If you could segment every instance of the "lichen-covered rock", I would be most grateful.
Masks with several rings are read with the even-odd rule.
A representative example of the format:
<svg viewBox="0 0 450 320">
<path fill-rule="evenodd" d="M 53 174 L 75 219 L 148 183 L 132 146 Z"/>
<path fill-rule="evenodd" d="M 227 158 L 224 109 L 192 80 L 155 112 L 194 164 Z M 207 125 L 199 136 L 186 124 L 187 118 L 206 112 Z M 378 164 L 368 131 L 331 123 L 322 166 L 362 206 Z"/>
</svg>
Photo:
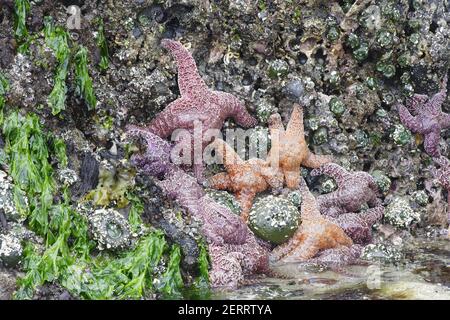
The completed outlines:
<svg viewBox="0 0 450 320">
<path fill-rule="evenodd" d="M 207 190 L 206 191 L 207 195 L 214 200 L 214 201 L 227 207 L 234 213 L 238 215 L 240 215 L 241 211 L 241 207 L 239 203 L 232 194 L 231 194 L 226 191 L 222 191 L 213 189 L 209 189 Z"/>
<path fill-rule="evenodd" d="M 402 228 L 408 228 L 414 223 L 420 222 L 420 213 L 412 208 L 409 203 L 408 199 L 400 197 L 394 197 L 391 202 L 386 208 L 384 216 L 385 221 L 389 223 L 394 226 Z"/>
<path fill-rule="evenodd" d="M 389 191 L 391 185 L 391 181 L 389 177 L 384 174 L 381 170 L 376 170 L 372 172 L 372 175 L 376 183 L 381 191 L 385 194 Z"/>
<path fill-rule="evenodd" d="M 429 198 L 428 194 L 423 190 L 417 190 L 419 191 L 415 191 L 412 195 L 413 200 L 419 205 L 421 206 L 425 206 L 428 204 Z"/>
<path fill-rule="evenodd" d="M 20 261 L 22 255 L 23 249 L 21 243 L 21 239 L 11 233 L 6 234 L 0 234 L 0 263 L 8 267 L 15 267 Z"/>
<path fill-rule="evenodd" d="M 114 209 L 97 209 L 89 218 L 92 236 L 97 241 L 99 250 L 109 249 L 113 250 L 118 249 L 123 249 L 131 245 L 133 235 L 129 224 L 126 218 Z"/>
<path fill-rule="evenodd" d="M 12 221 L 22 221 L 25 219 L 24 212 L 21 213 L 18 207 L 25 210 L 27 203 L 27 199 L 24 193 L 18 188 L 14 188 L 14 187 L 10 178 L 5 172 L 0 170 L 0 210 L 2 210 L 7 220 Z M 15 196 L 17 201 L 19 205 L 17 208 L 14 200 Z"/>
<path fill-rule="evenodd" d="M 262 239 L 276 244 L 280 244 L 286 241 L 294 234 L 298 227 L 300 218 L 300 214 L 297 208 L 289 201 L 282 198 L 270 195 L 266 197 L 259 199 L 253 206 L 249 216 L 249 225 L 256 235 Z"/>
<path fill-rule="evenodd" d="M 363 248 L 361 255 L 361 259 L 375 262 L 388 263 L 394 263 L 399 261 L 402 259 L 403 255 L 401 250 L 392 244 L 379 243 L 377 244 L 369 244 Z"/>
<path fill-rule="evenodd" d="M 58 171 L 58 179 L 63 185 L 70 186 L 79 180 L 77 173 L 73 170 L 69 168 L 64 168 L 59 170 Z"/>
</svg>

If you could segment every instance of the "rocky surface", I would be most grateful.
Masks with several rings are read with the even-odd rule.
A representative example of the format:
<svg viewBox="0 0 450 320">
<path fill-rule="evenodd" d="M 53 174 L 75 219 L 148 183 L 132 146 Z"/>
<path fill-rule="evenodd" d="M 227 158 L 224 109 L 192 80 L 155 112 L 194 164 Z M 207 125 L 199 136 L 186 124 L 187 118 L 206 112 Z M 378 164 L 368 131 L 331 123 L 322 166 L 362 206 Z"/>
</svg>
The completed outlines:
<svg viewBox="0 0 450 320">
<path fill-rule="evenodd" d="M 68 170 L 59 170 L 58 184 L 69 186 L 73 205 L 88 199 L 96 209 L 118 210 L 125 220 L 131 210 L 126 192 L 137 192 L 144 201 L 144 220 L 163 230 L 170 242 L 179 244 L 183 253 L 182 268 L 194 274 L 199 253 L 196 243 L 200 226 L 172 202 L 152 188 L 152 183 L 136 175 L 127 158 L 137 147 L 124 138 L 125 125 L 146 125 L 170 103 L 180 97 L 175 63 L 159 43 L 164 38 L 179 40 L 192 54 L 201 76 L 208 88 L 233 94 L 259 122 L 254 132 L 266 138 L 269 116 L 278 112 L 284 125 L 288 123 L 294 102 L 300 104 L 304 111 L 305 138 L 309 149 L 315 154 L 330 155 L 349 172 L 364 171 L 372 175 L 382 193 L 385 216 L 377 232 L 381 240 L 375 236 L 375 245 L 386 237 L 408 238 L 402 231 L 414 234 L 432 227 L 443 228 L 448 225 L 448 192 L 433 176 L 436 165 L 424 149 L 423 135 L 411 133 L 401 122 L 395 105 L 406 103 L 413 93 L 432 96 L 439 92 L 450 63 L 450 17 L 448 0 L 425 1 L 389 0 L 357 1 L 289 1 L 265 0 L 256 2 L 243 0 L 209 1 L 177 0 L 160 3 L 150 0 L 128 1 L 30 1 L 30 11 L 25 22 L 30 41 L 25 52 L 20 53 L 25 41 L 16 35 L 13 0 L 0 0 L 0 74 L 9 80 L 9 89 L 4 96 L 6 103 L 1 109 L 6 113 L 16 108 L 22 113 L 32 112 L 37 114 L 45 129 L 63 140 L 67 146 Z M 45 16 L 52 16 L 56 25 L 66 28 L 73 15 L 67 10 L 70 5 L 79 5 L 81 14 L 80 27 L 68 30 L 70 48 L 74 51 L 81 45 L 87 48 L 90 75 L 97 102 L 94 109 L 77 91 L 76 72 L 73 68 L 67 73 L 65 109 L 55 116 L 47 103 L 59 64 L 43 33 Z M 11 181 L 1 174 L 0 201 L 4 208 L 0 213 L 0 239 L 10 239 L 13 223 L 22 223 L 20 214 L 11 207 Z M 311 190 L 329 194 L 337 187 L 331 178 L 310 176 L 308 169 L 300 169 Z M 450 158 L 450 129 L 441 131 L 438 146 L 443 157 Z M 1 280 L 0 297 L 5 298 L 14 284 Z M 105 49 L 99 43 L 101 33 L 106 38 L 108 66 L 103 67 Z M 221 166 L 211 165 L 206 168 L 205 176 L 222 171 Z M 222 131 L 238 127 L 233 119 L 224 121 Z M 441 104 L 442 113 L 450 113 L 448 94 Z M 236 212 L 238 207 L 228 193 L 225 200 Z M 0 167 L 8 176 L 8 171 L 0 151 Z M 175 223 L 179 211 L 184 218 L 184 223 Z M 0 275 L 19 272 L 1 269 Z M 5 147 L 0 136 L 0 150 Z M 380 244 L 378 251 L 387 252 Z M 269 191 L 259 196 L 268 197 Z"/>
</svg>

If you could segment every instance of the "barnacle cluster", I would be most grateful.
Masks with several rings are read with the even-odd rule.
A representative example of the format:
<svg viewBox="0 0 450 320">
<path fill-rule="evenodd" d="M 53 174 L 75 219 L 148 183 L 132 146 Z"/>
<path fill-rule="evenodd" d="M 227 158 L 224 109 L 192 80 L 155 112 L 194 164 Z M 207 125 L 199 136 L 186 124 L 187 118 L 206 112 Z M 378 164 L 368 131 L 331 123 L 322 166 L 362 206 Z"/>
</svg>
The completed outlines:
<svg viewBox="0 0 450 320">
<path fill-rule="evenodd" d="M 393 245 L 386 243 L 378 243 L 376 244 L 369 244 L 365 246 L 361 254 L 361 259 L 370 261 L 374 262 L 385 263 L 399 262 L 403 256 L 402 250 Z"/>
<path fill-rule="evenodd" d="M 408 199 L 400 197 L 394 197 L 391 202 L 386 208 L 385 212 L 384 219 L 391 224 L 397 227 L 404 228 L 410 227 L 413 223 L 417 223 L 421 221 L 420 211 L 413 209 L 409 203 Z"/>
<path fill-rule="evenodd" d="M 28 201 L 23 191 L 17 188 L 14 188 L 10 177 L 5 172 L 0 170 L 0 209 L 5 216 L 8 221 L 22 222 L 25 218 L 24 211 L 28 204 Z"/>
</svg>

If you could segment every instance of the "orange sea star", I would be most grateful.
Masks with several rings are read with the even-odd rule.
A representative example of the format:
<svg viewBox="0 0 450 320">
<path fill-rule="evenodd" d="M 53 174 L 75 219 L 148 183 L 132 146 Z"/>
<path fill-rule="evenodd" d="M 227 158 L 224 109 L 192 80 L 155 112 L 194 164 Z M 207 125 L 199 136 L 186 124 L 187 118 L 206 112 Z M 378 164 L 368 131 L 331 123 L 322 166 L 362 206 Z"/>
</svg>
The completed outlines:
<svg viewBox="0 0 450 320">
<path fill-rule="evenodd" d="M 317 168 L 324 164 L 333 161 L 330 156 L 315 155 L 309 150 L 304 136 L 303 113 L 302 109 L 298 104 L 294 104 L 292 115 L 285 130 L 279 114 L 273 114 L 269 119 L 269 125 L 272 141 L 272 146 L 268 156 L 268 160 L 273 168 L 279 167 L 284 176 L 287 187 L 291 189 L 298 189 L 300 178 L 300 166 L 302 165 L 311 168 Z"/>
<path fill-rule="evenodd" d="M 352 241 L 338 225 L 329 221 L 322 216 L 317 205 L 316 200 L 308 188 L 303 178 L 300 178 L 300 191 L 302 196 L 301 215 L 301 224 L 291 239 L 286 243 L 279 246 L 272 251 L 271 259 L 276 261 L 291 262 L 297 262 L 306 261 L 314 257 L 323 250 L 337 248 L 344 246 L 349 247 L 353 245 Z"/>
<path fill-rule="evenodd" d="M 220 173 L 215 175 L 209 179 L 209 184 L 212 188 L 222 190 L 228 190 L 234 193 L 241 206 L 242 210 L 241 217 L 247 222 L 249 213 L 253 203 L 254 198 L 257 193 L 267 190 L 269 186 L 275 189 L 281 189 L 283 180 L 280 172 L 271 168 L 267 162 L 261 159 L 250 159 L 246 161 L 242 160 L 239 156 L 227 143 L 220 139 L 216 139 L 211 145 L 224 160 L 224 165 L 227 172 Z"/>
</svg>

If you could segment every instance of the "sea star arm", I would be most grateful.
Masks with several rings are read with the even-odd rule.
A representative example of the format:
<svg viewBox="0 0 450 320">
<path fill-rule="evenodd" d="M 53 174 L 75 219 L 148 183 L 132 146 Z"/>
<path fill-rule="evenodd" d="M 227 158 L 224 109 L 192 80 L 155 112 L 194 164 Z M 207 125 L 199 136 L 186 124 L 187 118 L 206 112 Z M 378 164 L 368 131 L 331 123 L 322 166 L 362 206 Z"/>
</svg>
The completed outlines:
<svg viewBox="0 0 450 320">
<path fill-rule="evenodd" d="M 445 100 L 447 96 L 447 75 L 446 75 L 442 82 L 442 89 L 436 94 L 426 103 L 426 107 L 433 111 L 437 112 L 441 112 L 441 107 Z"/>
<path fill-rule="evenodd" d="M 312 168 L 318 168 L 325 164 L 329 163 L 334 159 L 330 156 L 320 155 L 316 155 L 308 150 L 308 153 L 302 164 L 307 167 Z"/>
<path fill-rule="evenodd" d="M 232 116 L 236 123 L 241 126 L 247 128 L 255 126 L 257 124 L 257 120 L 248 112 L 246 108 L 242 102 L 238 102 L 238 103 L 235 107 Z"/>
<path fill-rule="evenodd" d="M 450 114 L 447 114 L 443 113 L 442 118 L 442 124 L 443 128 L 450 128 Z"/>
<path fill-rule="evenodd" d="M 178 69 L 178 83 L 180 92 L 182 96 L 187 96 L 191 95 L 195 93 L 199 94 L 208 91 L 208 88 L 199 74 L 197 68 L 195 61 L 190 53 L 180 42 L 168 39 L 161 40 L 161 45 L 168 50 L 169 50 L 176 60 Z"/>
<path fill-rule="evenodd" d="M 303 177 L 300 177 L 300 185 L 299 190 L 302 196 L 302 198 L 301 215 L 302 219 L 314 219 L 318 217 L 321 218 L 321 215 L 315 198 L 308 188 L 308 187 Z"/>
<path fill-rule="evenodd" d="M 417 118 L 411 115 L 407 108 L 402 105 L 398 105 L 398 110 L 400 119 L 403 124 L 412 131 L 415 132 L 422 132 L 423 130 L 421 123 L 419 122 Z"/>
<path fill-rule="evenodd" d="M 281 190 L 283 186 L 283 174 L 278 170 L 270 166 L 262 164 L 259 168 L 260 173 L 271 187 L 272 188 L 276 190 Z"/>
<path fill-rule="evenodd" d="M 223 190 L 227 190 L 231 187 L 232 183 L 228 174 L 224 172 L 223 173 L 219 173 L 211 177 L 208 182 L 209 186 L 214 189 Z"/>
<path fill-rule="evenodd" d="M 282 260 L 288 262 L 305 261 L 314 257 L 321 249 L 320 240 L 312 236 L 306 236 L 291 252 L 291 253 Z"/>
<path fill-rule="evenodd" d="M 209 275 L 211 286 L 216 288 L 218 287 L 237 288 L 240 282 L 244 280 L 243 271 L 241 265 L 239 261 L 242 257 L 238 256 L 238 253 L 227 252 L 227 246 L 209 245 L 208 248 L 209 255 L 211 259 L 211 268 Z"/>
<path fill-rule="evenodd" d="M 249 214 L 253 204 L 254 197 L 256 196 L 255 192 L 253 192 L 249 190 L 242 190 L 236 193 L 236 198 L 239 203 L 240 203 L 241 207 L 241 215 L 242 219 L 246 222 L 248 221 Z"/>
<path fill-rule="evenodd" d="M 334 163 L 327 163 L 318 168 L 317 168 L 311 171 L 311 176 L 316 176 L 324 174 L 330 176 L 335 180 L 338 185 L 342 184 L 346 178 L 350 175 L 350 173 L 342 167 Z"/>
<path fill-rule="evenodd" d="M 227 171 L 232 170 L 236 167 L 235 166 L 243 163 L 243 161 L 230 145 L 229 146 L 226 142 L 221 139 L 218 139 L 218 138 L 213 141 L 211 145 L 222 158 L 224 163 L 224 165 Z"/>
<path fill-rule="evenodd" d="M 441 107 L 444 102 L 445 101 L 447 96 L 446 94 L 446 90 L 443 90 L 433 96 L 426 104 L 425 107 L 429 109 L 433 112 L 439 112 L 441 111 Z"/>
<path fill-rule="evenodd" d="M 303 113 L 303 109 L 298 104 L 294 104 L 292 113 L 288 124 L 286 128 L 286 132 L 289 134 L 294 134 L 297 136 L 303 136 L 304 134 Z"/>
<path fill-rule="evenodd" d="M 152 119 L 148 127 L 149 131 L 163 138 L 167 138 L 177 129 L 188 129 L 193 128 L 193 124 L 195 120 L 201 121 L 201 114 L 189 111 L 190 107 L 190 101 L 182 97 L 172 102 L 161 112 L 157 114 L 155 118 Z"/>
<path fill-rule="evenodd" d="M 296 170 L 298 171 L 285 171 L 284 174 L 287 188 L 291 189 L 298 189 L 300 182 L 300 171 Z"/>
<path fill-rule="evenodd" d="M 303 237 L 301 232 L 290 238 L 287 242 L 276 247 L 271 253 L 271 260 L 277 261 L 281 259 L 287 255 L 300 245 L 303 240 Z"/>
<path fill-rule="evenodd" d="M 364 178 L 367 182 L 369 187 L 373 192 L 376 195 L 380 195 L 379 187 L 378 186 L 374 178 L 369 174 L 364 174 Z M 377 198 L 375 197 L 373 201 L 376 201 Z M 375 202 L 374 207 L 376 204 Z"/>
<path fill-rule="evenodd" d="M 378 207 L 371 208 L 364 212 L 360 214 L 361 218 L 370 226 L 371 226 L 381 219 L 384 213 L 384 207 L 382 206 L 376 206 Z"/>
<path fill-rule="evenodd" d="M 248 112 L 243 102 L 233 95 L 225 92 L 215 91 L 214 93 L 222 107 L 221 111 L 229 113 L 229 116 L 233 118 L 236 122 L 239 125 L 246 128 L 251 127 L 257 124 L 257 120 Z"/>
<path fill-rule="evenodd" d="M 420 107 L 424 105 L 428 99 L 428 96 L 423 94 L 414 94 L 412 98 L 408 101 L 407 107 L 416 114 L 420 112 Z"/>
<path fill-rule="evenodd" d="M 439 147 L 440 135 L 440 129 L 436 129 L 425 135 L 424 142 L 424 148 L 426 152 L 430 155 L 434 157 L 436 157 L 440 155 Z"/>
<path fill-rule="evenodd" d="M 169 157 L 171 145 L 168 142 L 163 140 L 158 136 L 153 133 L 147 128 L 140 127 L 132 125 L 128 125 L 126 129 L 127 135 L 135 137 L 142 137 L 145 141 L 147 145 L 147 152 L 157 155 L 161 157 Z"/>
<path fill-rule="evenodd" d="M 222 245 L 224 244 L 224 239 L 213 229 L 211 224 L 205 223 L 204 223 L 201 230 L 202 230 L 203 235 L 209 244 Z"/>
</svg>

